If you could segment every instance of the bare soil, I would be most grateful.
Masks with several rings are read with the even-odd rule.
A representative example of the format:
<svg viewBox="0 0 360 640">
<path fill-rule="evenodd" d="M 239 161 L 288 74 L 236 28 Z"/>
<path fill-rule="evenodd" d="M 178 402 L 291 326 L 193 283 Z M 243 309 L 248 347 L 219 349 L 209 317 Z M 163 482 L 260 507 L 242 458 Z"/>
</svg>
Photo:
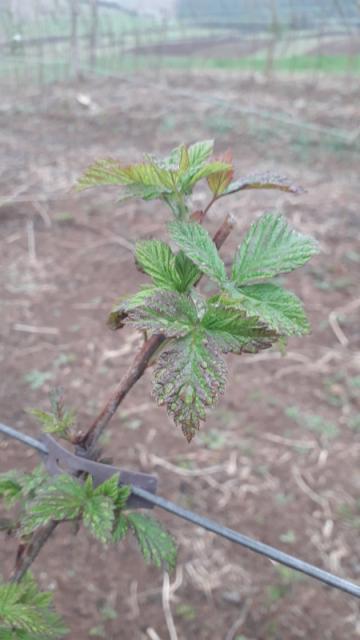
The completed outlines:
<svg viewBox="0 0 360 640">
<path fill-rule="evenodd" d="M 155 77 L 84 80 L 76 86 L 53 86 L 42 96 L 22 96 L 15 108 L 10 96 L 4 96 L 0 114 L 0 138 L 5 158 L 0 174 L 1 281 L 0 420 L 28 433 L 39 434 L 39 428 L 26 412 L 27 407 L 47 408 L 49 389 L 63 384 L 68 404 L 77 410 L 79 425 L 86 428 L 128 366 L 141 338 L 130 331 L 111 333 L 104 322 L 116 297 L 134 291 L 145 280 L 135 269 L 131 248 L 135 239 L 166 235 L 167 212 L 160 204 L 136 202 L 118 206 L 113 188 L 76 194 L 69 187 L 92 160 L 106 156 L 137 160 L 143 151 L 160 153 L 184 141 L 215 137 L 219 151 L 231 145 L 239 173 L 268 168 L 284 171 L 308 190 L 300 199 L 271 191 L 247 192 L 213 208 L 206 228 L 214 232 L 225 213 L 233 212 L 239 223 L 222 253 L 230 257 L 248 224 L 263 211 L 282 211 L 296 227 L 317 237 L 323 251 L 310 265 L 283 279 L 305 302 L 313 327 L 311 337 L 290 340 L 285 358 L 275 351 L 229 359 L 230 371 L 226 394 L 190 446 L 152 399 L 150 370 L 127 397 L 103 439 L 104 449 L 119 467 L 158 473 L 160 494 L 245 533 L 355 581 L 360 581 L 359 512 L 359 387 L 360 383 L 359 280 L 359 150 L 330 135 L 239 112 L 233 106 L 267 110 L 351 134 L 360 116 L 359 85 L 351 81 L 273 80 L 221 74 L 163 75 L 160 88 Z M 294 640 L 300 638 L 343 640 L 360 636 L 358 603 L 353 598 L 290 572 L 189 524 L 159 512 L 159 516 L 178 539 L 179 557 L 170 603 L 179 640 Z M 71 627 L 70 639 L 82 640 L 94 637 L 127 640 L 170 638 L 162 602 L 162 573 L 145 566 L 132 540 L 106 550 L 81 531 L 76 537 L 68 526 L 60 526 L 33 566 L 42 587 L 54 590 L 57 607 Z M 36 453 L 2 437 L 0 441 L 0 471 L 32 468 L 39 462 Z M 12 568 L 17 541 L 3 538 L 0 550 L 1 571 L 5 577 Z M 194 209 L 204 204 L 208 197 L 205 185 L 194 196 Z M 217 94 L 224 99 L 221 104 L 208 97 Z"/>
</svg>

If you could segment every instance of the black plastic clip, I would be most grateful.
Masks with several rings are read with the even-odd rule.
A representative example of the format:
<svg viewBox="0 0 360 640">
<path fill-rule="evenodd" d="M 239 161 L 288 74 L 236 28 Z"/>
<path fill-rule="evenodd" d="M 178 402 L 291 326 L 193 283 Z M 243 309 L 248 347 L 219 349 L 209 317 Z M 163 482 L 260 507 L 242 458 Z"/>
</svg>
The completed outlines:
<svg viewBox="0 0 360 640">
<path fill-rule="evenodd" d="M 86 458 L 73 454 L 60 445 L 57 441 L 47 434 L 43 434 L 42 441 L 46 446 L 48 450 L 48 454 L 42 454 L 43 460 L 48 473 L 53 476 L 67 473 L 71 475 L 76 475 L 82 472 L 89 473 L 93 479 L 94 486 L 97 486 L 115 474 L 120 474 L 120 484 L 125 485 L 133 485 L 156 495 L 157 487 L 157 477 L 153 475 L 120 469 L 114 466 L 93 461 Z M 131 494 L 126 504 L 133 508 L 154 508 L 152 504 L 140 497 Z"/>
</svg>

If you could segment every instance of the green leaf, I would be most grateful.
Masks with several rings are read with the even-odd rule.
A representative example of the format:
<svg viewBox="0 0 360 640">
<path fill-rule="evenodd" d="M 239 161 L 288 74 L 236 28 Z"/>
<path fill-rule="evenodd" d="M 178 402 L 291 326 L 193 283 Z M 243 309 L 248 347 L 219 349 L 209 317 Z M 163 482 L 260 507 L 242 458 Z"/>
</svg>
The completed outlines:
<svg viewBox="0 0 360 640">
<path fill-rule="evenodd" d="M 13 471 L 8 472 L 4 474 L 0 474 L 0 495 L 4 500 L 6 506 L 10 507 L 19 501 L 24 501 L 24 499 L 31 499 L 35 495 L 37 491 L 44 483 L 48 477 L 42 465 L 38 465 L 31 473 L 24 474 Z"/>
<path fill-rule="evenodd" d="M 179 279 L 180 285 L 177 291 L 186 293 L 195 283 L 200 277 L 201 273 L 197 266 L 189 259 L 183 251 L 179 251 L 175 257 L 175 268 Z"/>
<path fill-rule="evenodd" d="M 27 474 L 22 474 L 20 481 L 22 488 L 22 493 L 25 498 L 32 499 L 36 494 L 44 485 L 48 481 L 48 476 L 43 466 L 39 464 L 33 471 Z"/>
<path fill-rule="evenodd" d="M 231 171 L 231 165 L 224 162 L 215 161 L 198 168 L 190 168 L 188 172 L 184 175 L 181 182 L 185 190 L 192 189 L 195 184 L 200 180 L 221 172 Z"/>
<path fill-rule="evenodd" d="M 129 497 L 130 497 L 131 493 L 131 486 L 125 485 L 121 485 L 119 486 L 118 487 L 118 491 L 115 502 L 115 505 L 118 510 L 124 509 L 126 505 Z"/>
<path fill-rule="evenodd" d="M 300 194 L 304 192 L 303 188 L 293 183 L 289 178 L 269 172 L 265 172 L 261 173 L 256 173 L 244 176 L 235 181 L 231 182 L 221 194 L 223 196 L 235 193 L 242 190 L 249 189 L 275 189 L 295 194 Z"/>
<path fill-rule="evenodd" d="M 227 188 L 233 177 L 232 155 L 231 150 L 227 150 L 226 152 L 216 158 L 216 160 L 227 163 L 229 167 L 228 169 L 216 172 L 210 175 L 207 180 L 210 189 L 215 197 L 219 197 L 225 190 Z"/>
<path fill-rule="evenodd" d="M 291 228 L 283 216 L 275 214 L 265 214 L 252 225 L 235 255 L 232 274 L 232 279 L 236 285 L 241 285 L 251 281 L 271 278 L 281 273 L 291 271 L 307 262 L 318 250 L 318 246 L 314 239 L 304 235 Z"/>
<path fill-rule="evenodd" d="M 27 507 L 27 512 L 22 523 L 23 533 L 29 533 L 37 528 L 46 524 L 51 520 L 73 520 L 82 517 L 84 525 L 96 538 L 105 543 L 110 541 L 115 517 L 115 511 L 124 507 L 130 494 L 131 488 L 127 486 L 119 486 L 119 475 L 116 474 L 94 489 L 92 477 L 88 476 L 82 485 L 77 479 L 67 475 L 58 476 L 41 490 Z"/>
<path fill-rule="evenodd" d="M 114 502 L 111 498 L 104 495 L 94 495 L 86 501 L 83 510 L 83 522 L 85 527 L 100 541 L 105 544 L 109 542 L 112 538 L 112 532 L 115 516 L 114 512 L 115 508 Z"/>
<path fill-rule="evenodd" d="M 80 190 L 100 185 L 112 185 L 138 187 L 149 187 L 164 190 L 173 190 L 174 173 L 168 170 L 157 167 L 154 162 L 140 163 L 124 166 L 114 159 L 104 159 L 96 162 L 88 167 L 83 176 L 79 179 L 77 187 Z"/>
<path fill-rule="evenodd" d="M 155 285 L 162 289 L 168 289 L 180 292 L 186 292 L 189 288 L 199 276 L 199 271 L 192 261 L 188 259 L 182 251 L 175 256 L 169 246 L 165 243 L 159 240 L 149 240 L 138 243 L 136 247 L 136 260 L 141 269 L 151 277 Z"/>
<path fill-rule="evenodd" d="M 141 199 L 147 201 L 154 199 L 162 198 L 163 192 L 163 188 L 157 187 L 150 185 L 134 184 L 123 187 L 118 198 L 118 202 L 122 202 L 131 199 Z"/>
<path fill-rule="evenodd" d="M 3 499 L 6 506 L 10 507 L 22 498 L 22 485 L 20 481 L 20 474 L 15 471 L 10 471 L 0 475 L 0 497 Z"/>
<path fill-rule="evenodd" d="M 75 422 L 75 413 L 72 411 L 63 411 L 61 418 L 53 413 L 49 413 L 35 408 L 27 411 L 36 418 L 41 424 L 44 432 L 55 434 L 61 437 L 67 437 L 69 431 L 73 426 Z"/>
<path fill-rule="evenodd" d="M 200 420 L 205 420 L 205 408 L 213 406 L 224 390 L 226 374 L 226 366 L 215 340 L 210 336 L 206 334 L 204 329 L 200 328 L 182 338 L 169 343 L 162 352 L 157 362 L 154 377 L 154 395 L 159 404 L 166 404 L 168 413 L 173 417 L 175 424 L 180 425 L 186 438 L 190 441 L 199 428 Z"/>
<path fill-rule="evenodd" d="M 136 248 L 136 260 L 141 269 L 151 277 L 155 285 L 163 289 L 167 289 L 177 290 L 180 284 L 178 274 L 175 265 L 175 257 L 171 249 L 166 243 L 159 240 L 148 240 L 137 243 Z"/>
<path fill-rule="evenodd" d="M 116 543 L 120 541 L 125 537 L 127 533 L 129 528 L 129 524 L 128 519 L 126 515 L 122 513 L 120 513 L 116 521 L 112 534 L 112 540 Z"/>
<path fill-rule="evenodd" d="M 100 185 L 122 185 L 131 184 L 132 181 L 128 174 L 127 167 L 123 167 L 118 161 L 110 158 L 111 159 L 102 159 L 97 161 L 88 167 L 82 177 L 78 181 L 77 186 L 77 190 L 81 190 Z"/>
<path fill-rule="evenodd" d="M 69 633 L 60 618 L 52 608 L 52 594 L 39 591 L 36 584 L 31 576 L 27 574 L 20 583 L 0 583 L 0 639 L 23 640 L 54 640 Z"/>
<path fill-rule="evenodd" d="M 209 304 L 206 312 L 202 319 L 201 324 L 206 330 L 208 335 L 212 336 L 223 353 L 233 352 L 238 353 L 246 352 L 255 353 L 262 349 L 269 348 L 278 337 L 276 333 L 268 327 L 256 317 L 250 317 L 246 315 L 245 311 L 236 310 L 215 304 Z"/>
<path fill-rule="evenodd" d="M 22 523 L 23 532 L 26 534 L 30 533 L 39 527 L 45 525 L 51 520 L 71 520 L 79 517 L 81 510 L 86 499 L 86 491 L 83 485 L 69 475 L 64 474 L 57 477 L 38 492 L 34 500 L 27 505 L 27 511 Z"/>
<path fill-rule="evenodd" d="M 95 496 L 103 496 L 111 498 L 114 503 L 117 499 L 119 491 L 119 474 L 115 474 L 96 487 L 93 492 Z"/>
<path fill-rule="evenodd" d="M 192 145 L 188 148 L 188 155 L 190 166 L 202 164 L 204 162 L 213 154 L 214 140 L 205 140 L 196 143 Z"/>
<path fill-rule="evenodd" d="M 173 569 L 176 564 L 177 551 L 175 542 L 171 535 L 163 528 L 159 522 L 145 515 L 138 513 L 128 513 L 127 518 L 128 522 L 135 535 L 144 558 L 146 562 L 151 562 L 156 566 L 160 568 L 164 565 L 169 569 Z"/>
<path fill-rule="evenodd" d="M 182 174 L 187 171 L 190 165 L 190 159 L 189 152 L 186 146 L 181 144 L 180 149 L 179 166 L 180 174 Z"/>
<path fill-rule="evenodd" d="M 128 311 L 128 316 L 125 321 L 135 327 L 142 330 L 148 330 L 154 333 L 162 333 L 169 337 L 179 337 L 185 335 L 198 320 L 195 306 L 191 299 L 187 296 L 173 291 L 160 290 L 154 296 L 147 298 L 144 305 Z"/>
<path fill-rule="evenodd" d="M 113 308 L 108 317 L 107 324 L 113 330 L 117 330 L 125 326 L 125 321 L 128 315 L 128 311 L 142 305 L 146 304 L 147 299 L 157 294 L 160 290 L 156 287 L 145 286 L 142 290 L 130 297 L 123 297 Z"/>
<path fill-rule="evenodd" d="M 261 283 L 263 284 L 245 286 L 238 289 L 234 294 L 233 299 L 225 302 L 234 308 L 244 309 L 248 313 L 252 315 L 256 315 L 271 328 L 280 333 L 289 336 L 307 334 L 310 330 L 310 325 L 305 313 L 302 303 L 296 295 L 272 283 Z"/>
<path fill-rule="evenodd" d="M 210 278 L 214 280 L 222 287 L 227 280 L 227 276 L 224 264 L 219 255 L 216 246 L 208 233 L 201 225 L 192 222 L 190 223 L 179 221 L 174 221 L 169 224 L 170 233 L 173 239 L 184 252 L 191 261 L 195 263 L 200 270 Z"/>
</svg>

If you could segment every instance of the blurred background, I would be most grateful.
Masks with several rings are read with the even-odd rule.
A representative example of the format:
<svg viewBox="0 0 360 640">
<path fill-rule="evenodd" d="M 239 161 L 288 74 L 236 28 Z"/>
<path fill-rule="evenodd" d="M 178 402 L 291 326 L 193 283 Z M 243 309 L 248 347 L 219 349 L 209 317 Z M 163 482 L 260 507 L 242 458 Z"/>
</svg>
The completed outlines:
<svg viewBox="0 0 360 640">
<path fill-rule="evenodd" d="M 206 225 L 213 232 L 226 213 L 233 212 L 238 224 L 221 252 L 229 258 L 253 218 L 266 211 L 281 211 L 291 223 L 320 240 L 321 252 L 308 266 L 282 280 L 304 300 L 313 326 L 311 337 L 290 340 L 284 358 L 276 351 L 230 358 L 230 375 L 226 394 L 190 446 L 151 397 L 150 375 L 145 375 L 129 394 L 104 437 L 103 444 L 118 466 L 158 473 L 161 494 L 240 531 L 353 580 L 360 581 L 360 513 L 358 464 L 360 447 L 359 214 L 360 108 L 360 3 L 356 0 L 68 0 L 0 0 L 0 311 L 0 420 L 28 433 L 39 434 L 39 428 L 25 410 L 29 407 L 49 408 L 49 389 L 62 384 L 68 404 L 76 409 L 80 426 L 87 427 L 130 362 L 141 340 L 134 332 L 111 333 L 104 324 L 115 298 L 134 291 L 145 279 L 136 271 L 132 256 L 135 239 L 166 236 L 167 210 L 158 203 L 132 202 L 118 205 L 113 188 L 76 193 L 72 185 L 91 161 L 108 156 L 127 162 L 140 159 L 144 152 L 162 154 L 181 143 L 214 137 L 219 152 L 232 147 L 237 175 L 268 169 L 288 175 L 307 190 L 300 198 L 273 191 L 245 192 L 214 205 Z M 44 548 L 33 570 L 42 587 L 55 590 L 56 604 L 77 639 L 98 638 L 130 640 L 294 640 L 300 638 L 342 639 L 360 637 L 359 604 L 351 597 L 329 589 L 174 518 L 159 514 L 179 542 L 179 563 L 170 585 L 170 626 L 160 571 L 146 567 L 131 540 L 107 551 L 83 532 L 76 537 L 64 524 Z M 0 469 L 32 469 L 38 461 L 36 454 L 15 443 L 0 439 Z M 10 573 L 15 543 L 8 539 L 0 545 L 2 574 Z M 205 183 L 192 198 L 196 209 L 210 199 Z"/>
</svg>

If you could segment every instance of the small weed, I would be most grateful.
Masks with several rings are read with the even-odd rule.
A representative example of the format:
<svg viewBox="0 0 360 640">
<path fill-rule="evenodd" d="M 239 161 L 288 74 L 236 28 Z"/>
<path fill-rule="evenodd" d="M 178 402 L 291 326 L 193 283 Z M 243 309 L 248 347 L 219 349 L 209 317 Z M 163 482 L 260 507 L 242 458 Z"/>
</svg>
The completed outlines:
<svg viewBox="0 0 360 640">
<path fill-rule="evenodd" d="M 338 509 L 338 513 L 340 518 L 351 528 L 360 529 L 360 498 L 352 505 L 345 503 L 341 504 Z"/>
<path fill-rule="evenodd" d="M 92 627 L 89 631 L 89 636 L 91 637 L 95 637 L 106 638 L 107 634 L 105 629 L 103 625 L 99 625 Z"/>
<path fill-rule="evenodd" d="M 161 122 L 160 129 L 162 132 L 169 132 L 173 130 L 177 127 L 178 121 L 176 116 L 174 115 L 166 115 L 162 120 Z"/>
<path fill-rule="evenodd" d="M 49 371 L 41 371 L 34 369 L 24 375 L 24 381 L 30 386 L 32 390 L 36 390 L 42 388 L 45 383 L 51 381 L 53 378 L 53 373 Z"/>
<path fill-rule="evenodd" d="M 63 211 L 58 213 L 54 215 L 54 221 L 60 224 L 65 224 L 73 221 L 74 217 L 72 213 L 67 211 Z"/>
<path fill-rule="evenodd" d="M 203 432 L 199 435 L 199 439 L 203 445 L 212 450 L 216 450 L 224 448 L 227 439 L 225 434 L 215 429 L 211 429 L 207 432 Z"/>
<path fill-rule="evenodd" d="M 360 412 L 349 417 L 348 421 L 347 422 L 347 426 L 351 429 L 355 431 L 359 431 L 360 429 Z"/>
<path fill-rule="evenodd" d="M 210 131 L 212 131 L 220 135 L 224 135 L 231 132 L 234 128 L 234 124 L 232 120 L 227 113 L 223 113 L 210 117 L 207 122 L 207 125 Z"/>
<path fill-rule="evenodd" d="M 183 469 L 187 469 L 190 470 L 194 468 L 194 465 L 192 461 L 184 458 L 177 458 L 176 462 L 177 466 L 178 466 Z"/>
<path fill-rule="evenodd" d="M 269 585 L 266 590 L 266 598 L 269 604 L 274 603 L 283 598 L 288 590 L 288 587 L 285 585 Z"/>
<path fill-rule="evenodd" d="M 280 541 L 287 544 L 294 544 L 296 541 L 296 535 L 294 531 L 292 530 L 288 530 L 279 536 Z"/>
<path fill-rule="evenodd" d="M 142 426 L 143 422 L 140 418 L 134 418 L 126 420 L 125 420 L 124 424 L 127 429 L 132 430 L 136 430 L 140 428 Z"/>
<path fill-rule="evenodd" d="M 303 412 L 298 406 L 289 406 L 284 411 L 286 416 L 295 421 L 298 425 L 318 434 L 323 437 L 329 439 L 333 439 L 338 435 L 339 431 L 337 426 L 334 422 L 326 420 L 325 418 L 318 414 Z"/>
<path fill-rule="evenodd" d="M 281 565 L 276 565 L 275 569 L 282 583 L 288 585 L 302 581 L 304 578 L 304 576 L 296 571 L 288 567 Z"/>
<path fill-rule="evenodd" d="M 187 621 L 191 621 L 195 619 L 196 619 L 197 615 L 196 609 L 190 604 L 186 603 L 179 603 L 181 604 L 177 605 L 175 611 L 176 611 L 176 615 Z"/>
<path fill-rule="evenodd" d="M 101 616 L 104 621 L 113 620 L 117 619 L 118 615 L 117 611 L 112 607 L 109 605 L 104 605 L 100 610 L 100 612 Z"/>
<path fill-rule="evenodd" d="M 73 363 L 75 360 L 75 354 L 71 353 L 67 354 L 66 353 L 62 353 L 55 359 L 53 364 L 55 368 L 59 368 L 66 365 Z"/>
<path fill-rule="evenodd" d="M 268 603 L 271 604 L 276 602 L 286 596 L 287 593 L 291 590 L 293 585 L 303 579 L 303 576 L 297 572 L 285 566 L 280 565 L 276 565 L 275 568 L 276 572 L 278 575 L 278 580 L 276 584 L 269 585 L 266 590 L 266 595 Z"/>
<path fill-rule="evenodd" d="M 278 622 L 275 620 L 271 620 L 266 626 L 266 637 L 270 639 L 271 638 L 277 637 L 278 629 Z"/>
<path fill-rule="evenodd" d="M 275 502 L 280 506 L 284 506 L 288 504 L 292 499 L 292 496 L 280 492 L 276 494 L 275 495 Z"/>
</svg>

